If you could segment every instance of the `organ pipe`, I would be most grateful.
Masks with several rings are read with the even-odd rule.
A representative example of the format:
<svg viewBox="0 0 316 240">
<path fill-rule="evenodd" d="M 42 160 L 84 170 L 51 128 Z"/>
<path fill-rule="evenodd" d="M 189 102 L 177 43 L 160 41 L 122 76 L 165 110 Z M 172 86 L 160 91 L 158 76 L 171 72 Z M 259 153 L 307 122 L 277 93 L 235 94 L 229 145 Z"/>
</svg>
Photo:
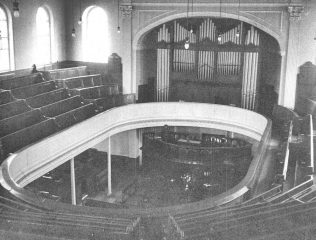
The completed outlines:
<svg viewBox="0 0 316 240">
<path fill-rule="evenodd" d="M 203 49 L 199 50 L 191 48 L 187 50 L 179 48 L 173 48 L 173 51 L 167 48 L 157 48 L 157 73 L 156 96 L 156 101 L 168 101 L 170 78 L 170 66 L 174 72 L 195 73 L 198 80 L 214 82 L 232 78 L 238 79 L 241 75 L 241 107 L 252 110 L 255 110 L 257 98 L 259 54 L 257 50 L 243 51 L 237 49 L 229 50 L 220 50 L 224 48 L 213 50 L 209 50 Z M 259 46 L 260 42 L 260 33 L 252 26 L 244 32 L 243 22 L 225 32 L 221 32 L 222 40 L 219 44 L 217 41 L 218 30 L 211 18 L 205 18 L 198 27 L 197 33 L 193 33 L 181 25 L 179 21 L 174 21 L 172 25 L 173 29 L 173 42 L 182 45 L 187 37 L 192 44 L 199 42 L 208 41 L 221 45 L 229 44 L 242 45 L 250 45 Z M 157 38 L 159 42 L 163 41 L 170 44 L 170 32 L 165 23 L 159 29 Z M 229 76 L 226 78 L 219 78 L 219 76 Z M 241 36 L 246 36 L 243 40 Z M 240 33 L 238 37 L 237 33 Z"/>
</svg>

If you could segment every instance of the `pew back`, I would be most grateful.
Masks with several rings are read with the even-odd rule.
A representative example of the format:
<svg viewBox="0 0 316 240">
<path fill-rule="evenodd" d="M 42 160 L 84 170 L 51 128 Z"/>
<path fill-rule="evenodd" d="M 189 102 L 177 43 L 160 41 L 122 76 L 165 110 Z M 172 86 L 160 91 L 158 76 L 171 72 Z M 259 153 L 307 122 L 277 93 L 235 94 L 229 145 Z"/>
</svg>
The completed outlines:
<svg viewBox="0 0 316 240">
<path fill-rule="evenodd" d="M 14 97 L 21 99 L 24 99 L 32 97 L 36 95 L 51 91 L 56 89 L 55 82 L 53 81 L 49 81 L 41 83 L 40 83 L 29 86 L 13 89 L 11 91 Z"/>
<path fill-rule="evenodd" d="M 3 89 L 8 89 L 6 90 L 13 89 L 23 87 L 34 84 L 43 82 L 44 80 L 41 74 L 39 73 L 35 73 L 37 74 L 32 74 L 24 76 L 17 77 L 9 79 L 4 80 L 0 80 L 0 88 Z"/>
<path fill-rule="evenodd" d="M 79 67 L 65 68 L 52 70 L 48 71 L 49 73 L 50 79 L 53 80 L 62 79 L 71 77 L 75 77 L 85 75 L 87 74 L 87 67 L 85 66 L 81 66 Z"/>
<path fill-rule="evenodd" d="M 39 109 L 35 109 L 9 118 L 4 119 L 0 121 L 0 138 L 12 133 L 39 122 L 45 119 L 42 115 Z"/>
<path fill-rule="evenodd" d="M 26 103 L 24 100 L 18 100 L 16 101 L 15 101 L 0 105 L 0 120 L 17 115 L 30 110 L 31 109 Z"/>
</svg>

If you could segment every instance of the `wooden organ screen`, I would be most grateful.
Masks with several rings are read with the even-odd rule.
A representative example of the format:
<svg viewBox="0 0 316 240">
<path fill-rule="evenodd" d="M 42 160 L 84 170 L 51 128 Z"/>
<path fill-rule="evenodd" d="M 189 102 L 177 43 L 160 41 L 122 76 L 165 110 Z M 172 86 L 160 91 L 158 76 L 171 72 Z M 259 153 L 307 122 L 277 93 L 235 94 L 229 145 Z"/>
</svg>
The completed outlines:
<svg viewBox="0 0 316 240">
<path fill-rule="evenodd" d="M 229 87 L 239 91 L 238 103 L 234 102 L 234 104 L 247 109 L 254 110 L 256 109 L 258 94 L 258 78 L 260 67 L 259 51 L 260 39 L 260 35 L 258 30 L 252 26 L 245 27 L 245 24 L 241 22 L 228 30 L 222 32 L 220 41 L 219 38 L 219 31 L 212 19 L 208 18 L 202 20 L 194 32 L 189 30 L 176 20 L 169 24 L 164 24 L 160 27 L 158 32 L 157 57 L 157 79 L 155 88 L 156 92 L 156 101 L 168 101 L 172 91 L 170 82 L 173 81 L 172 76 L 177 75 L 178 81 L 181 81 L 181 76 L 187 79 L 189 77 L 191 82 L 206 83 L 212 88 L 220 87 L 222 88 Z M 189 50 L 184 48 L 184 43 L 188 37 L 190 44 Z"/>
</svg>

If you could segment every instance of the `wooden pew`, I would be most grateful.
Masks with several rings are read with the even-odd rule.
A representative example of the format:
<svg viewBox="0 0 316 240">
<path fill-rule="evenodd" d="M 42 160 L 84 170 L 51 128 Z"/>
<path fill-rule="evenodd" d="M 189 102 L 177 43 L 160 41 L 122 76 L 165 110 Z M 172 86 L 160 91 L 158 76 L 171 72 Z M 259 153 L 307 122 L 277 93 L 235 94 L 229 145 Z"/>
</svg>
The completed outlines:
<svg viewBox="0 0 316 240">
<path fill-rule="evenodd" d="M 47 105 L 40 108 L 43 114 L 48 117 L 54 117 L 56 116 L 72 110 L 81 106 L 84 105 L 83 99 L 82 98 L 78 96 L 75 96 Z"/>
<path fill-rule="evenodd" d="M 3 80 L 10 79 L 15 77 L 15 73 L 3 73 L 1 74 L 0 75 L 0 81 Z"/>
<path fill-rule="evenodd" d="M 26 99 L 26 101 L 31 107 L 36 108 L 37 108 L 50 104 L 63 100 L 69 97 L 70 97 L 66 89 L 59 89 L 43 93 Z"/>
<path fill-rule="evenodd" d="M 27 86 L 43 82 L 45 81 L 40 73 L 35 73 L 37 74 L 32 74 L 24 76 L 16 77 L 9 79 L 4 80 L 0 80 L 0 88 L 2 89 L 6 89 L 6 90 L 18 88 Z"/>
<path fill-rule="evenodd" d="M 94 75 L 76 76 L 68 78 L 59 79 L 55 80 L 58 86 L 61 87 L 69 89 L 80 88 L 84 88 L 89 87 L 98 86 L 102 84 L 101 80 L 101 76 L 100 74 L 96 74 Z"/>
<path fill-rule="evenodd" d="M 91 117 L 96 114 L 95 108 L 94 104 L 90 103 L 91 104 L 84 105 L 80 107 L 76 108 L 72 110 L 61 114 L 55 117 L 56 124 L 57 124 L 60 129 L 63 129 L 71 126 L 77 123 L 87 119 Z"/>
<path fill-rule="evenodd" d="M 119 94 L 119 86 L 116 84 L 107 84 L 109 85 L 104 85 L 91 87 L 85 88 L 73 89 L 69 89 L 69 92 L 73 95 L 79 95 L 85 99 L 96 99 L 106 97 L 111 95 L 115 95 Z"/>
<path fill-rule="evenodd" d="M 0 120 L 14 116 L 28 111 L 31 109 L 26 103 L 24 100 L 18 100 L 16 101 L 15 101 L 0 105 Z"/>
<path fill-rule="evenodd" d="M 40 83 L 24 87 L 12 89 L 11 92 L 15 98 L 22 99 L 24 99 L 32 97 L 36 95 L 51 91 L 55 90 L 57 88 L 54 81 L 49 81 L 41 83 Z"/>
<path fill-rule="evenodd" d="M 87 67 L 85 66 L 78 66 L 80 67 L 65 68 L 52 70 L 48 71 L 50 79 L 52 80 L 63 79 L 67 78 L 74 77 L 82 76 L 87 74 Z"/>
<path fill-rule="evenodd" d="M 58 130 L 57 126 L 54 120 L 53 119 L 49 119 L 38 123 L 22 129 L 11 134 L 7 135 L 4 137 L 0 138 L 0 142 L 2 146 L 2 155 L 3 153 L 2 159 L 8 155 L 10 153 L 12 153 L 28 145 L 48 136 L 54 133 Z"/>
<path fill-rule="evenodd" d="M 31 110 L 27 112 L 16 115 L 9 118 L 4 119 L 0 121 L 0 138 L 12 133 L 20 130 L 26 127 L 30 126 L 39 122 L 45 120 L 39 109 L 34 109 L 36 110 Z"/>
<path fill-rule="evenodd" d="M 10 102 L 14 100 L 13 95 L 12 97 L 11 91 L 3 90 L 5 91 L 0 90 L 0 105 L 3 104 L 9 103 Z"/>
</svg>

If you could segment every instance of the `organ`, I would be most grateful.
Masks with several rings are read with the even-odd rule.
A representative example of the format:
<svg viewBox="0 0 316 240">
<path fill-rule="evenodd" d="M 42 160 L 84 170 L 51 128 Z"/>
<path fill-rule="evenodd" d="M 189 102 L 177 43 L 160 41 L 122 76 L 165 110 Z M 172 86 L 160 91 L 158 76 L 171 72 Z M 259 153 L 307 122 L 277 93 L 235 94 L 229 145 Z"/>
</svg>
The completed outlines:
<svg viewBox="0 0 316 240">
<path fill-rule="evenodd" d="M 203 19 L 193 19 L 194 27 L 190 27 L 181 19 L 166 23 L 160 26 L 157 31 L 157 69 L 155 89 L 155 93 L 156 101 L 185 100 L 180 97 L 174 99 L 175 88 L 174 83 L 181 83 L 188 81 L 192 86 L 206 83 L 214 99 L 207 102 L 216 102 L 216 98 L 227 98 L 226 104 L 233 104 L 246 109 L 257 110 L 260 75 L 260 41 L 261 33 L 255 27 L 242 22 L 224 19 L 225 26 L 223 27 L 218 19 L 205 18 Z M 185 50 L 184 43 L 189 40 L 189 48 Z M 184 87 L 182 91 L 186 91 Z"/>
</svg>

